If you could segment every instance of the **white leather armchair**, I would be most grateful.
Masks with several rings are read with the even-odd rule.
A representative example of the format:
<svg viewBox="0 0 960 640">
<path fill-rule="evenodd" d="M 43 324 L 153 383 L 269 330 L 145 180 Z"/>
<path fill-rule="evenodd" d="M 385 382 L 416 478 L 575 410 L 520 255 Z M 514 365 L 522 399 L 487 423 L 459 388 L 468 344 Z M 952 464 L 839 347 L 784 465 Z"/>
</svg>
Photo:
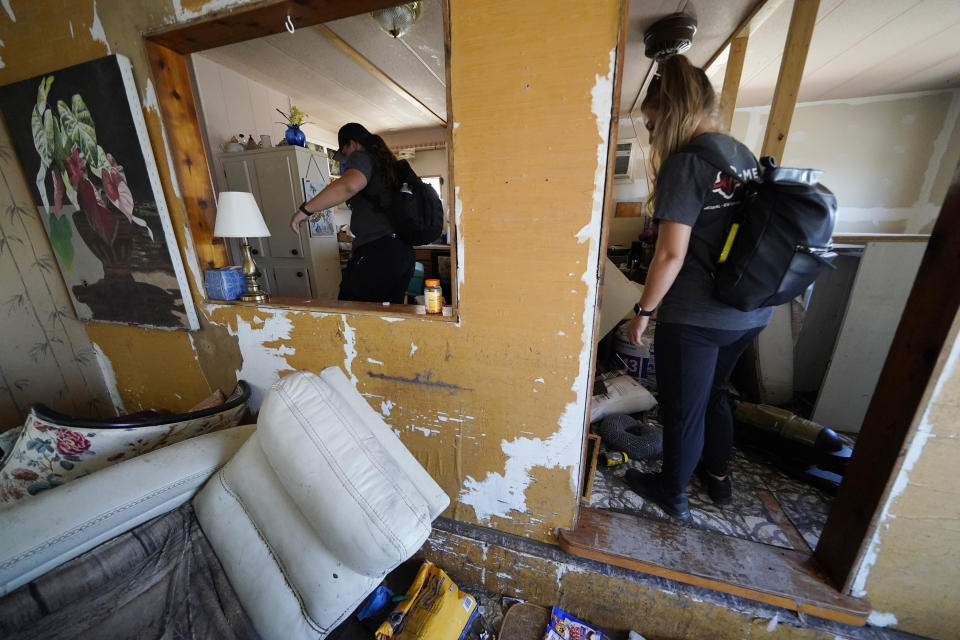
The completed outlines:
<svg viewBox="0 0 960 640">
<path fill-rule="evenodd" d="M 123 462 L 16 504 L 0 514 L 0 596 L 124 531 L 193 499 L 193 506 L 204 534 L 214 550 L 238 598 L 258 633 L 265 639 L 323 638 L 353 611 L 386 574 L 417 551 L 429 535 L 432 520 L 448 506 L 450 500 L 337 368 L 329 368 L 318 375 L 302 372 L 285 377 L 271 388 L 260 410 L 257 426 L 238 427 L 199 437 Z"/>
</svg>

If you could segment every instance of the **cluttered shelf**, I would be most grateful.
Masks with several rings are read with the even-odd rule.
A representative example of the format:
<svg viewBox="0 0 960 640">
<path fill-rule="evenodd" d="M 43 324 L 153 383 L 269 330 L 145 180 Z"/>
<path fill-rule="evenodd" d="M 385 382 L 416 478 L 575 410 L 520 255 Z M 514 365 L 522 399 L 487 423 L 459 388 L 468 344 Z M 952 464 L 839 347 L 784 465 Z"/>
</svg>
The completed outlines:
<svg viewBox="0 0 960 640">
<path fill-rule="evenodd" d="M 308 298 L 271 296 L 268 302 L 247 302 L 240 300 L 222 300 L 208 299 L 207 303 L 262 308 L 276 308 L 303 311 L 340 314 L 381 316 L 407 318 L 416 318 L 422 320 L 453 322 L 458 321 L 458 314 L 455 307 L 445 305 L 441 314 L 427 314 L 424 305 L 378 303 L 334 300 L 315 300 Z"/>
</svg>

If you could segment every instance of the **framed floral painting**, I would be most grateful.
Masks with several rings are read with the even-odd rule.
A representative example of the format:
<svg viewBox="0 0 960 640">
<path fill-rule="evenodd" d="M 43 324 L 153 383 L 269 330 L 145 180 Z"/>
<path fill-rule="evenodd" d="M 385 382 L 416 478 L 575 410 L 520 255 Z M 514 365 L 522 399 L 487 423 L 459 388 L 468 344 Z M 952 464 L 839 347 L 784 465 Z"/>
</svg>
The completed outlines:
<svg viewBox="0 0 960 640">
<path fill-rule="evenodd" d="M 115 54 L 49 73 L 0 88 L 0 109 L 79 319 L 171 329 L 197 329 L 199 325 L 163 195 L 129 59 Z"/>
</svg>

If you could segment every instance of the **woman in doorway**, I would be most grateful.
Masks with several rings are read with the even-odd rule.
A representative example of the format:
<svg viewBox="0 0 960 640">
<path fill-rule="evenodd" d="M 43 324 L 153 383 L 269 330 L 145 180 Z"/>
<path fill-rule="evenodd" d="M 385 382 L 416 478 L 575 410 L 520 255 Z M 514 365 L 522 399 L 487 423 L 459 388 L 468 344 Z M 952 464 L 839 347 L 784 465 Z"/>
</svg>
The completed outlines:
<svg viewBox="0 0 960 640">
<path fill-rule="evenodd" d="M 655 339 L 660 410 L 664 425 L 663 467 L 659 474 L 646 474 L 630 469 L 625 477 L 632 490 L 678 519 L 690 518 L 686 487 L 698 463 L 700 476 L 713 502 L 723 504 L 733 500 L 729 461 L 732 453 L 733 421 L 727 396 L 730 373 L 744 350 L 770 321 L 772 308 L 744 312 L 718 301 L 713 295 L 712 273 L 726 236 L 730 215 L 741 202 L 740 184 L 717 167 L 726 168 L 745 178 L 757 176 L 757 161 L 747 147 L 731 137 L 717 131 L 713 119 L 717 98 L 705 73 L 679 54 L 662 62 L 641 106 L 650 138 L 652 168 L 655 179 L 647 204 L 652 206 L 660 231 L 636 317 L 627 327 L 631 342 L 640 346 L 652 312 L 658 310 Z"/>
<path fill-rule="evenodd" d="M 302 204 L 292 217 L 291 226 L 295 234 L 308 218 L 322 210 L 347 202 L 351 209 L 350 228 L 354 235 L 350 260 L 342 273 L 338 299 L 359 301 L 403 303 L 405 291 L 414 272 L 415 262 L 413 248 L 398 238 L 388 218 L 378 205 L 381 195 L 397 188 L 396 164 L 397 160 L 380 136 L 372 134 L 361 124 L 349 123 L 342 126 L 338 133 L 339 148 L 333 158 L 342 164 L 342 175 L 310 200 Z"/>
</svg>

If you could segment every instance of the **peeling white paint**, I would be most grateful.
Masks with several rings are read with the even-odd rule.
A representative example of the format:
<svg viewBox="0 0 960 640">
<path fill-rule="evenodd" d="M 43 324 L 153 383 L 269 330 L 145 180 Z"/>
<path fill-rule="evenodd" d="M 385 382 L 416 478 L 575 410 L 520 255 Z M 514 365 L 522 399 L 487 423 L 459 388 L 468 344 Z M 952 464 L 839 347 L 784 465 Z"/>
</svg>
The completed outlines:
<svg viewBox="0 0 960 640">
<path fill-rule="evenodd" d="M 371 358 L 367 358 L 367 361 L 372 364 L 381 365 L 382 367 L 383 363 L 383 362 Z"/>
<path fill-rule="evenodd" d="M 193 332 L 188 332 L 187 335 L 193 352 L 194 358 L 197 363 L 202 369 L 202 365 L 200 361 L 199 354 L 199 350 L 195 342 Z"/>
<path fill-rule="evenodd" d="M 348 324 L 346 315 L 340 315 L 343 323 L 344 349 L 345 357 L 344 368 L 349 378 L 355 387 L 360 383 L 352 370 L 352 365 L 354 360 L 357 356 L 355 330 Z"/>
<path fill-rule="evenodd" d="M 455 185 L 454 192 L 455 201 L 454 211 L 456 227 L 457 271 L 457 279 L 458 285 L 457 292 L 458 304 L 460 295 L 465 279 L 465 272 L 464 249 L 465 242 L 462 218 L 462 202 L 460 196 L 460 187 Z"/>
<path fill-rule="evenodd" d="M 539 377 L 534 380 L 535 383 L 539 383 L 544 384 L 545 382 L 544 378 L 540 377 Z"/>
<path fill-rule="evenodd" d="M 0 69 L 5 68 L 6 65 L 5 64 L 2 59 L 1 57 L 0 60 Z"/>
<path fill-rule="evenodd" d="M 238 338 L 238 345 L 243 358 L 242 368 L 236 371 L 238 378 L 247 381 L 251 388 L 250 410 L 254 412 L 258 410 L 264 394 L 279 377 L 279 371 L 293 371 L 283 356 L 295 353 L 294 349 L 286 344 L 290 339 L 290 333 L 293 327 L 292 321 L 281 311 L 271 311 L 259 309 L 252 325 L 237 316 L 237 330 L 233 331 L 228 325 L 228 333 Z M 278 348 L 264 346 L 268 342 L 278 342 L 282 345 Z M 258 320 L 262 320 L 263 324 L 259 326 Z"/>
<path fill-rule="evenodd" d="M 883 613 L 872 610 L 867 619 L 867 624 L 876 627 L 886 627 L 898 624 L 898 621 L 895 615 L 891 613 Z"/>
<path fill-rule="evenodd" d="M 112 53 L 111 49 L 98 14 L 96 6 L 96 1 L 93 2 L 93 21 L 89 30 L 91 35 L 94 40 L 101 42 L 106 46 L 108 54 Z"/>
<path fill-rule="evenodd" d="M 488 472 L 485 478 L 480 480 L 467 476 L 458 498 L 461 503 L 474 508 L 478 522 L 487 523 L 494 516 L 509 517 L 511 512 L 526 513 L 525 491 L 534 479 L 529 473 L 534 467 L 555 468 L 569 468 L 571 472 L 570 488 L 574 496 L 576 491 L 576 472 L 580 455 L 580 436 L 583 426 L 583 412 L 572 420 L 569 404 L 560 420 L 560 427 L 549 439 L 533 438 L 519 438 L 501 441 L 501 449 L 507 457 L 503 474 Z M 575 422 L 576 429 L 568 428 Z M 581 404 L 574 401 L 571 405 Z"/>
<path fill-rule="evenodd" d="M 931 412 L 942 393 L 944 385 L 952 376 L 960 359 L 960 340 L 955 340 L 950 350 L 916 431 L 909 445 L 902 465 L 890 490 L 878 520 L 879 525 L 873 533 L 870 543 L 857 571 L 850 592 L 856 597 L 863 597 L 867 595 L 867 584 L 870 572 L 877 560 L 882 545 L 881 530 L 887 529 L 886 521 L 894 516 L 891 512 L 893 506 L 908 486 L 910 473 L 921 456 L 924 448 L 929 441 L 935 437 L 930 419 Z"/>
<path fill-rule="evenodd" d="M 587 243 L 587 260 L 581 277 L 586 289 L 583 305 L 581 343 L 578 372 L 571 386 L 576 398 L 566 406 L 558 422 L 558 428 L 550 438 L 522 438 L 501 441 L 501 449 L 507 457 L 503 474 L 491 472 L 482 480 L 467 476 L 458 498 L 460 502 L 474 508 L 477 520 L 482 523 L 488 522 L 493 516 L 508 517 L 511 511 L 526 512 L 525 491 L 532 481 L 531 470 L 535 467 L 570 469 L 569 482 L 571 494 L 577 494 L 581 445 L 587 406 L 587 382 L 590 372 L 597 287 L 597 272 L 599 260 L 599 245 L 606 175 L 616 51 L 611 48 L 607 76 L 597 75 L 592 92 L 592 111 L 595 117 L 598 133 L 591 220 L 577 232 L 576 237 L 581 244 Z"/>
<path fill-rule="evenodd" d="M 766 630 L 768 633 L 772 633 L 776 630 L 779 620 L 779 615 L 777 612 L 767 625 Z"/>
<path fill-rule="evenodd" d="M 69 28 L 72 40 L 73 39 L 75 39 L 75 35 L 73 27 L 72 20 L 68 22 Z"/>
<path fill-rule="evenodd" d="M 397 405 L 390 400 L 385 400 L 381 402 L 380 410 L 384 417 L 389 417 L 391 410 Z"/>
<path fill-rule="evenodd" d="M 418 348 L 416 344 L 411 342 L 411 347 L 409 355 L 411 358 L 414 354 L 418 349 Z"/>
<path fill-rule="evenodd" d="M 0 2 L 5 10 L 9 17 L 12 22 L 16 22 L 16 18 L 10 5 L 10 0 L 0 0 Z"/>
<path fill-rule="evenodd" d="M 111 362 L 102 349 L 97 343 L 90 342 L 95 354 L 98 366 L 99 367 L 107 390 L 117 415 L 122 415 L 127 413 L 118 389 L 114 369 Z"/>
<path fill-rule="evenodd" d="M 243 4 L 246 0 L 212 0 L 196 11 L 189 10 L 183 8 L 181 0 L 173 0 L 174 12 L 178 22 L 186 22 L 239 4 Z"/>
<path fill-rule="evenodd" d="M 381 319 L 389 323 L 401 322 L 405 320 L 405 318 L 401 317 L 393 317 L 381 316 Z M 387 304 L 389 303 L 385 303 L 385 305 Z"/>
<path fill-rule="evenodd" d="M 564 336 L 567 334 L 561 330 L 562 331 L 558 331 L 557 334 L 559 336 Z"/>
</svg>

